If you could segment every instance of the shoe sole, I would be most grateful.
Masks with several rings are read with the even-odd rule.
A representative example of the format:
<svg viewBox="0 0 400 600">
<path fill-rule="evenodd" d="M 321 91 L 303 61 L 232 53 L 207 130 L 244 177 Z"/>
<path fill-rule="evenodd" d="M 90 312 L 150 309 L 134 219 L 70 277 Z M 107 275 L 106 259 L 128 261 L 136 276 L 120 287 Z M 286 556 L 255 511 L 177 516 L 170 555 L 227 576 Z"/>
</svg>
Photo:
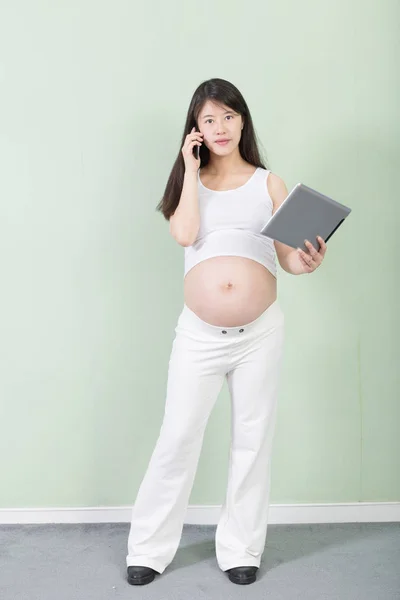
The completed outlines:
<svg viewBox="0 0 400 600">
<path fill-rule="evenodd" d="M 229 579 L 233 583 L 241 585 L 245 585 L 253 583 L 256 581 L 256 573 L 252 576 L 245 579 L 241 578 L 236 578 L 232 573 L 228 573 Z"/>
<path fill-rule="evenodd" d="M 132 585 L 145 585 L 150 583 L 154 580 L 155 576 L 155 574 L 149 574 L 149 575 L 139 578 L 129 578 L 128 576 L 128 583 Z"/>
</svg>

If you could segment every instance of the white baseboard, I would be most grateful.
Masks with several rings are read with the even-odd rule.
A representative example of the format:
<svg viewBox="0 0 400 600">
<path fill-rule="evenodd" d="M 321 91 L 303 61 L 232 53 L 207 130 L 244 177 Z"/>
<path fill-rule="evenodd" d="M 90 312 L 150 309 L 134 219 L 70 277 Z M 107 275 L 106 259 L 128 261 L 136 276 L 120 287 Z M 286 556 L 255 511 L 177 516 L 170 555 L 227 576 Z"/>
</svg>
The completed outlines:
<svg viewBox="0 0 400 600">
<path fill-rule="evenodd" d="M 400 502 L 384 502 L 376 503 L 311 504 L 271 504 L 269 510 L 269 524 L 347 523 L 378 522 L 400 522 Z M 29 524 L 80 523 L 129 523 L 131 519 L 131 507 L 116 507 L 61 508 L 5 509 L 0 509 L 0 524 Z M 222 506 L 215 505 L 189 505 L 184 524 L 217 525 Z"/>
</svg>

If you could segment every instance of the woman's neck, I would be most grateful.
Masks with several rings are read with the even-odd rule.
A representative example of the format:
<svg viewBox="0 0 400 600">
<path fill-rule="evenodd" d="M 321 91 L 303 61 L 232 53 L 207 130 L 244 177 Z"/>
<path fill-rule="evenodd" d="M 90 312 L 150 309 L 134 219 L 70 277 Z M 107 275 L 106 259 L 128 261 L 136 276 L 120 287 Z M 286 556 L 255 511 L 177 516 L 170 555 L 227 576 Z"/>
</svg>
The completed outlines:
<svg viewBox="0 0 400 600">
<path fill-rule="evenodd" d="M 211 175 L 222 178 L 229 175 L 244 172 L 250 165 L 243 159 L 238 151 L 237 153 L 233 153 L 228 156 L 224 156 L 210 155 L 210 159 L 205 169 L 206 172 Z"/>
</svg>

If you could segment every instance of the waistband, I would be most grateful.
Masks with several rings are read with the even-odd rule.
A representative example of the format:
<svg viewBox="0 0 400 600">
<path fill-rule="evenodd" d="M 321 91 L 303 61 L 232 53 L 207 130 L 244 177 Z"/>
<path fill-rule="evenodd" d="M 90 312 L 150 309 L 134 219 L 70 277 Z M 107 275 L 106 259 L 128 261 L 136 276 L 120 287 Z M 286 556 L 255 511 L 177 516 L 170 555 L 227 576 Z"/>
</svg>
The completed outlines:
<svg viewBox="0 0 400 600">
<path fill-rule="evenodd" d="M 263 330 L 278 324 L 284 318 L 282 310 L 277 300 L 275 300 L 261 315 L 251 322 L 240 326 L 230 327 L 222 327 L 213 325 L 206 322 L 196 315 L 185 303 L 178 322 L 178 326 L 187 327 L 203 333 L 210 336 L 221 339 L 232 337 L 246 337 L 252 333 L 256 333 Z"/>
</svg>

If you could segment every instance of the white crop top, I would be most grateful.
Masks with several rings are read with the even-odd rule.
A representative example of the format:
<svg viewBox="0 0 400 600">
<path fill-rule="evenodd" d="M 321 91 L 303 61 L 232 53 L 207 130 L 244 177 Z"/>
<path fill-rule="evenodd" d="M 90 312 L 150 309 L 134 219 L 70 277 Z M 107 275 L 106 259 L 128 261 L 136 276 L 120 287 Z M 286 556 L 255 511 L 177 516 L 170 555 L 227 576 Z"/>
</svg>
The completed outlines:
<svg viewBox="0 0 400 600">
<path fill-rule="evenodd" d="M 200 180 L 200 170 L 198 174 L 198 195 L 200 215 L 200 228 L 195 242 L 190 246 L 185 248 L 185 261 L 184 276 L 197 264 L 209 258 L 220 256 L 238 256 L 248 258 L 258 262 L 264 266 L 276 277 L 277 273 L 275 247 L 272 239 L 260 234 L 262 228 L 272 216 L 273 204 L 267 189 L 267 179 L 270 171 L 259 167 L 245 184 L 233 190 L 221 191 L 215 191 L 205 187 Z"/>
</svg>

